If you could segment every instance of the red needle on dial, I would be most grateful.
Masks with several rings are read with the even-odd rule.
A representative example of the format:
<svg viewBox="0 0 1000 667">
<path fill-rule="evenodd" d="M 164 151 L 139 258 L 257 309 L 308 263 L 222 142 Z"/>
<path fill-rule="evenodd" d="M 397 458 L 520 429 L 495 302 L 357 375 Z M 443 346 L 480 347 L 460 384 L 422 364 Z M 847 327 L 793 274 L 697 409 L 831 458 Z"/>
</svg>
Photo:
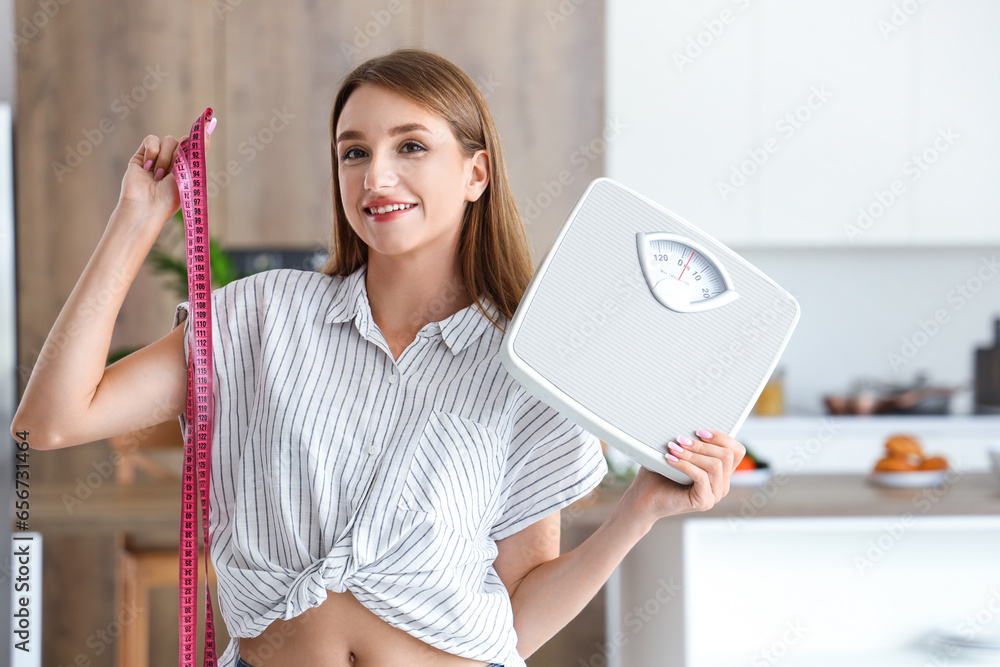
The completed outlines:
<svg viewBox="0 0 1000 667">
<path fill-rule="evenodd" d="M 691 254 L 689 257 L 687 262 L 678 277 L 679 281 L 681 277 L 688 266 L 694 254 L 693 250 Z"/>
</svg>

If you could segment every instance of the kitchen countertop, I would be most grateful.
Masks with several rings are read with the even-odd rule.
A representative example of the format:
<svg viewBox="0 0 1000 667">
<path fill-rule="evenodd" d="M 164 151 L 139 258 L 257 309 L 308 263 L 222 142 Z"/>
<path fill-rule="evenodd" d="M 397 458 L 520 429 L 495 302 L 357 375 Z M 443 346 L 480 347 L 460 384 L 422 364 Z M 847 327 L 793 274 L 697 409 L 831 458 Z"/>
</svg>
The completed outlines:
<svg viewBox="0 0 1000 667">
<path fill-rule="evenodd" d="M 843 474 L 779 475 L 760 487 L 732 487 L 728 495 L 710 510 L 668 517 L 664 520 L 683 520 L 689 518 L 725 517 L 753 512 L 752 516 L 767 517 L 838 516 L 876 516 L 909 512 L 933 515 L 983 515 L 1000 514 L 1000 481 L 993 474 L 953 472 L 946 485 L 917 489 L 889 489 L 873 486 L 865 475 Z M 158 481 L 123 487 L 109 482 L 100 486 L 84 501 L 67 506 L 65 500 L 70 489 L 64 484 L 31 487 L 29 521 L 31 529 L 64 533 L 90 533 L 96 531 L 179 529 L 180 501 L 180 483 Z M 624 487 L 620 485 L 602 485 L 594 492 L 563 510 L 565 517 L 596 528 L 610 513 L 620 500 Z"/>
<path fill-rule="evenodd" d="M 912 515 L 1000 515 L 1000 481 L 993 474 L 952 472 L 943 486 L 912 489 L 881 488 L 870 483 L 866 475 L 840 474 L 778 475 L 766 484 L 756 487 L 733 486 L 725 497 L 710 510 L 667 517 L 660 521 L 681 521 L 694 518 L 853 516 Z M 596 528 L 604 521 L 618 503 L 625 488 L 618 486 L 602 486 L 590 495 L 563 510 L 564 515 L 580 527 Z"/>
<path fill-rule="evenodd" d="M 50 531 L 62 534 L 91 534 L 97 532 L 174 530 L 179 536 L 181 500 L 181 482 L 177 481 L 152 481 L 131 485 L 120 485 L 109 481 L 96 487 L 88 497 L 78 500 L 75 496 L 74 486 L 70 484 L 43 484 L 31 486 L 29 492 L 29 528 L 45 533 Z"/>
</svg>

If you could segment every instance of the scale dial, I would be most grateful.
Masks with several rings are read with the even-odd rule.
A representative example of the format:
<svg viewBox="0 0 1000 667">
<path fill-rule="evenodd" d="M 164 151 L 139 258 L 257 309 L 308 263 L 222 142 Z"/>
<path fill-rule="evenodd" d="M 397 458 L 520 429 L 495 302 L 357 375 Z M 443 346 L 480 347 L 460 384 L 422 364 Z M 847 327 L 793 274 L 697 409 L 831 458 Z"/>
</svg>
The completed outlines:
<svg viewBox="0 0 1000 667">
<path fill-rule="evenodd" d="M 738 296 L 724 267 L 704 246 L 684 236 L 666 232 L 638 232 L 636 238 L 639 261 L 648 286 L 654 297 L 664 306 L 677 312 L 700 312 L 723 306 L 735 300 Z"/>
</svg>

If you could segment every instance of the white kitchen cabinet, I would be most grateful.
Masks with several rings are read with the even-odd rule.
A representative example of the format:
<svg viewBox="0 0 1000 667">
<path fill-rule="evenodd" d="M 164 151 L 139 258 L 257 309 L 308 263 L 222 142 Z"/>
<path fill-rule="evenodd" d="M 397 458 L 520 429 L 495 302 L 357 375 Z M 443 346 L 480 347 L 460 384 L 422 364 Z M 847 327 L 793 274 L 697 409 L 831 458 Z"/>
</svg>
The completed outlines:
<svg viewBox="0 0 1000 667">
<path fill-rule="evenodd" d="M 606 174 L 640 191 L 729 245 L 780 247 L 968 245 L 1000 242 L 1000 190 L 992 185 L 1000 174 L 1000 131 L 994 118 L 1000 95 L 1000 43 L 992 36 L 1000 22 L 1000 6 L 990 0 L 924 3 L 919 0 L 847 0 L 837 3 L 798 3 L 787 0 L 736 0 L 708 5 L 687 0 L 607 0 L 607 116 L 624 120 L 626 130 L 607 146 Z"/>
<path fill-rule="evenodd" d="M 609 667 L 636 665 L 675 665 L 679 667 L 726 667 L 769 665 L 824 667 L 849 664 L 861 667 L 918 667 L 946 663 L 954 667 L 978 664 L 970 654 L 950 654 L 927 641 L 935 632 L 979 639 L 1000 638 L 1000 501 L 1000 483 L 990 474 L 953 475 L 948 485 L 929 489 L 878 489 L 858 475 L 792 475 L 775 491 L 736 487 L 710 511 L 660 519 L 626 557 L 607 586 L 607 634 L 600 647 Z"/>
<path fill-rule="evenodd" d="M 951 0 L 945 3 L 928 2 L 915 16 L 914 32 L 919 46 L 916 53 L 919 75 L 915 106 L 917 115 L 911 167 L 907 181 L 913 191 L 916 206 L 914 228 L 916 238 L 920 243 L 941 244 L 963 241 L 971 244 L 1000 241 L 1000 161 L 997 157 L 1000 146 L 1000 128 L 997 111 L 1000 106 L 1000 42 L 996 39 L 1000 24 L 1000 3 L 983 0 Z"/>
<path fill-rule="evenodd" d="M 909 201 L 890 190 L 908 151 L 910 128 L 914 117 L 911 96 L 913 31 L 903 31 L 888 42 L 882 39 L 876 26 L 884 10 L 881 3 L 864 0 L 847 0 L 836 3 L 794 3 L 783 0 L 770 0 L 755 7 L 761 15 L 760 93 L 762 122 L 779 147 L 758 175 L 760 230 L 759 239 L 779 244 L 827 244 L 874 243 L 906 239 Z M 860 218 L 862 227 L 852 230 Z"/>
<path fill-rule="evenodd" d="M 704 229 L 709 234 L 728 241 L 750 241 L 757 236 L 754 196 L 721 196 L 715 183 L 728 177 L 730 168 L 745 159 L 759 127 L 753 115 L 756 67 L 749 55 L 755 51 L 758 37 L 754 16 L 749 16 L 736 4 L 724 3 L 711 9 L 696 0 L 682 0 L 667 2 L 610 0 L 607 4 L 607 117 L 624 125 L 622 133 L 609 143 L 606 155 L 606 173 Z"/>
</svg>

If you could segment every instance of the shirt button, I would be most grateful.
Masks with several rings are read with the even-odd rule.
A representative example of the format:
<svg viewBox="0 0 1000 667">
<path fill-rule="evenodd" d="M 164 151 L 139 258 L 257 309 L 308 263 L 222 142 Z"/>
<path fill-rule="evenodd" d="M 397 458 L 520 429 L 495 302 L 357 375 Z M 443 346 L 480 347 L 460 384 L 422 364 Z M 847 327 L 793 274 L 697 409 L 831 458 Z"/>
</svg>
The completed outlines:
<svg viewBox="0 0 1000 667">
<path fill-rule="evenodd" d="M 398 376 L 394 373 L 396 372 L 392 372 L 389 377 L 388 380 L 390 384 L 393 384 L 397 382 L 398 378 Z"/>
<path fill-rule="evenodd" d="M 373 444 L 369 446 L 367 450 L 370 455 L 374 455 L 379 453 L 379 446 Z"/>
</svg>

